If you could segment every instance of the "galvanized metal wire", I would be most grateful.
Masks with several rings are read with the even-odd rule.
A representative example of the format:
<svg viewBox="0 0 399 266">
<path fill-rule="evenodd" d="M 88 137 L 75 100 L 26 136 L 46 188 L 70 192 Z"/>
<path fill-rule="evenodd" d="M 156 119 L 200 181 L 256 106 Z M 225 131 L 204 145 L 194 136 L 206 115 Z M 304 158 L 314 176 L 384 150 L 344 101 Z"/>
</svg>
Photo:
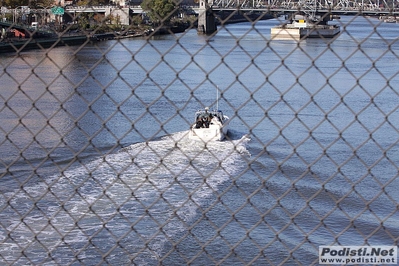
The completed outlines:
<svg viewBox="0 0 399 266">
<path fill-rule="evenodd" d="M 398 106 L 384 106 L 385 95 L 399 98 L 397 91 L 399 69 L 395 60 L 399 59 L 397 34 L 387 40 L 384 21 L 373 18 L 364 18 L 359 14 L 339 24 L 349 43 L 356 43 L 357 49 L 342 55 L 333 44 L 335 39 L 321 37 L 311 54 L 303 46 L 305 39 L 294 40 L 294 50 L 282 50 L 273 46 L 269 32 L 260 32 L 256 25 L 259 21 L 245 17 L 251 22 L 240 37 L 229 31 L 226 17 L 220 19 L 217 31 L 195 50 L 187 48 L 182 41 L 185 34 L 166 30 L 175 40 L 173 47 L 158 47 L 151 41 L 157 31 L 148 30 L 140 39 L 145 44 L 132 51 L 122 41 L 132 29 L 124 28 L 122 34 L 100 35 L 99 30 L 83 31 L 91 38 L 113 39 L 114 43 L 104 51 L 100 45 L 85 49 L 94 39 L 87 39 L 78 44 L 64 42 L 73 59 L 79 53 L 89 53 L 86 58 L 58 61 L 57 44 L 64 37 L 73 35 L 68 27 L 58 31 L 58 40 L 50 45 L 38 44 L 42 57 L 37 61 L 28 56 L 35 50 L 24 50 L 35 38 L 11 39 L 1 47 L 9 49 L 0 60 L 0 84 L 13 84 L 0 89 L 0 116 L 7 117 L 0 126 L 0 150 L 10 154 L 0 154 L 0 264 L 5 265 L 243 265 L 316 265 L 320 236 L 326 235 L 325 245 L 347 244 L 354 235 L 353 245 L 383 244 L 397 245 L 399 232 L 395 229 L 398 207 L 397 180 L 398 165 L 397 148 L 399 132 L 397 125 Z M 221 77 L 232 81 L 230 85 L 220 89 L 220 97 L 229 109 L 234 111 L 230 115 L 256 144 L 249 153 L 235 137 L 227 137 L 223 154 L 207 143 L 197 143 L 196 149 L 189 150 L 181 142 L 187 135 L 176 133 L 170 124 L 180 120 L 180 128 L 189 127 L 193 121 L 186 114 L 184 99 L 175 100 L 172 92 L 174 82 L 186 88 L 189 99 L 207 105 L 195 93 L 204 85 L 218 86 L 211 73 L 220 67 L 226 69 L 227 76 Z M 241 43 L 249 31 L 256 32 L 265 45 L 255 54 Z M 212 43 L 212 38 L 222 31 L 236 44 L 223 54 Z M 209 69 L 203 68 L 197 58 L 206 46 L 221 61 Z M 359 18 L 374 30 L 361 41 L 348 28 Z M 387 49 L 376 56 L 368 54 L 367 40 L 378 40 L 385 43 Z M 171 62 L 176 46 L 191 58 L 191 62 L 182 62 L 177 69 Z M 159 56 L 159 62 L 150 65 L 136 52 L 147 48 Z M 141 69 L 135 84 L 128 83 L 124 72 L 132 65 Z M 230 92 L 239 83 L 242 95 L 237 105 L 228 101 Z M 241 79 L 247 78 L 248 72 L 256 72 L 257 87 L 248 87 Z M 237 51 L 249 59 L 238 68 L 230 60 Z M 291 85 L 282 88 L 275 81 L 282 68 Z M 114 102 L 115 107 L 100 114 L 97 110 L 103 99 Z M 371 92 L 367 84 L 376 76 L 385 82 Z M 300 87 L 307 101 L 293 101 L 293 90 Z M 358 56 L 369 65 L 364 72 L 355 72 Z M 103 63 L 111 67 L 107 78 L 96 73 Z M 367 101 L 355 106 L 347 97 L 356 94 Z M 297 51 L 307 60 L 300 68 L 294 66 Z M 244 112 L 250 105 L 260 116 L 247 119 Z M 74 101 L 84 103 L 88 109 L 80 113 L 72 107 Z M 346 70 L 351 78 L 346 81 L 335 80 L 335 75 Z M 96 87 L 96 94 L 89 94 L 84 88 L 89 79 Z M 149 82 L 154 89 L 149 97 L 142 97 L 142 90 Z M 181 77 L 194 65 L 197 71 L 189 81 Z M 163 84 L 158 77 L 159 69 L 167 69 L 169 76 Z M 318 87 L 309 89 L 315 71 L 319 73 Z M 206 171 L 200 161 L 204 156 L 214 162 Z M 124 62 L 112 60 L 119 48 L 125 55 Z M 74 70 L 86 72 L 83 79 L 65 74 Z M 133 118 L 130 114 L 129 108 L 142 108 L 141 115 Z M 261 65 L 263 60 L 271 60 L 271 67 L 265 70 Z M 54 83 L 65 85 L 65 91 L 53 90 Z M 392 61 L 388 77 L 385 70 L 387 58 Z M 310 125 L 303 116 L 318 115 Z M 153 176 L 172 175 L 170 180 L 158 180 Z M 153 143 L 159 136 L 163 136 L 163 147 Z M 146 130 L 146 123 L 156 124 L 157 130 Z M 267 140 L 261 131 L 265 123 L 269 131 Z M 334 62 L 319 62 L 327 53 Z M 156 109 L 155 103 L 165 101 L 164 110 Z M 125 143 L 132 133 L 138 143 Z M 260 99 L 267 89 L 267 107 Z M 242 163 L 238 172 L 231 173 L 231 167 Z M 35 80 L 41 87 L 30 88 L 30 80 Z M 135 184 L 130 179 L 135 173 L 141 177 Z M 184 173 L 199 177 L 194 183 Z M 17 72 L 15 65 L 29 70 Z M 324 71 L 333 63 L 336 70 Z M 122 90 L 119 95 L 113 91 L 116 86 Z M 170 194 L 172 186 L 179 199 Z M 97 142 L 104 135 L 106 144 Z M 68 117 L 69 121 L 61 121 L 60 116 Z M 79 143 L 79 137 L 85 138 L 87 142 Z M 172 210 L 162 215 L 162 209 Z M 266 50 L 269 58 L 263 57 Z"/>
</svg>

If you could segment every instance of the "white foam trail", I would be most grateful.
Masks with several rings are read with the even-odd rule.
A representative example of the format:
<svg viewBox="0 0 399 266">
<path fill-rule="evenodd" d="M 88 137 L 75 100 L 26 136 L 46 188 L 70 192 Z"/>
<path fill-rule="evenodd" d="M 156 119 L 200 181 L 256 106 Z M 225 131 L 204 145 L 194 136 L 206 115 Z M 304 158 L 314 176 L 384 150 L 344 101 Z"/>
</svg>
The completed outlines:
<svg viewBox="0 0 399 266">
<path fill-rule="evenodd" d="M 99 158 L 79 167 L 65 171 L 62 176 L 53 176 L 48 179 L 47 184 L 41 183 L 23 189 L 30 195 L 28 196 L 22 192 L 8 194 L 12 197 L 11 202 L 23 213 L 32 208 L 36 199 L 40 204 L 40 211 L 34 209 L 33 214 L 27 213 L 22 224 L 19 216 L 9 217 L 9 225 L 6 229 L 12 231 L 18 230 L 14 237 L 14 241 L 24 246 L 27 241 L 35 241 L 34 234 L 41 234 L 40 245 L 48 245 L 49 250 L 60 244 L 58 234 L 67 234 L 76 243 L 86 243 L 89 235 L 101 231 L 102 225 L 121 215 L 136 223 L 137 230 L 143 238 L 150 238 L 159 228 L 141 228 L 141 223 L 137 221 L 137 217 L 145 217 L 149 211 L 152 217 L 158 219 L 163 231 L 171 238 L 184 231 L 186 227 L 197 215 L 198 207 L 217 191 L 219 185 L 227 181 L 246 164 L 242 157 L 249 154 L 245 146 L 250 139 L 245 136 L 238 140 L 207 143 L 187 139 L 188 132 L 184 131 L 164 137 L 158 141 L 134 144 L 115 153 Z M 168 238 L 160 234 L 147 245 L 152 250 L 146 255 L 160 257 Z M 123 229 L 125 225 L 116 223 L 106 226 L 116 232 Z M 4 254 L 15 245 L 3 244 L 0 248 L 0 254 Z M 79 257 L 91 257 L 84 249 Z M 0 239 L 7 239 L 4 232 L 0 232 Z M 134 243 L 130 243 L 131 247 L 143 249 Z M 47 187 L 51 180 L 55 180 L 51 188 Z M 0 206 L 7 204 L 2 197 Z M 76 220 L 80 225 L 76 229 Z M 47 222 L 51 219 L 51 227 Z M 44 213 L 41 217 L 37 214 Z M 143 260 L 142 264 L 148 263 Z"/>
</svg>

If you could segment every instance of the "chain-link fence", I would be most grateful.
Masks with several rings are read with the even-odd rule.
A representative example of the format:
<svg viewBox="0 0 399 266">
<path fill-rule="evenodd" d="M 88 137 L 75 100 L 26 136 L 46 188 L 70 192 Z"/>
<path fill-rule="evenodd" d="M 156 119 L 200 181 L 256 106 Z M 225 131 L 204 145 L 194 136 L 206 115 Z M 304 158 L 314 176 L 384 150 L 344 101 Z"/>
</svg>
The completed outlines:
<svg viewBox="0 0 399 266">
<path fill-rule="evenodd" d="M 46 21 L 29 33 L 14 19 L 11 24 L 1 24 L 10 35 L 4 36 L 0 45 L 0 103 L 0 265 L 318 265 L 320 246 L 397 246 L 399 233 L 398 194 L 399 136 L 398 124 L 399 50 L 398 25 L 395 17 L 367 17 L 360 14 L 344 16 L 328 22 L 339 26 L 340 34 L 327 39 L 321 30 L 314 39 L 307 36 L 271 36 L 271 29 L 287 22 L 285 17 L 272 18 L 252 12 L 243 16 L 224 13 L 215 33 L 210 35 L 197 34 L 196 18 L 172 22 L 170 28 L 162 18 L 156 26 L 133 26 L 148 21 L 141 16 L 130 20 L 131 26 L 121 25 L 121 14 L 101 19 L 94 12 L 85 14 L 75 11 L 70 22 Z M 190 138 L 196 111 L 207 106 L 228 116 L 228 131 L 223 142 Z M 177 17 L 190 17 L 186 12 Z"/>
</svg>

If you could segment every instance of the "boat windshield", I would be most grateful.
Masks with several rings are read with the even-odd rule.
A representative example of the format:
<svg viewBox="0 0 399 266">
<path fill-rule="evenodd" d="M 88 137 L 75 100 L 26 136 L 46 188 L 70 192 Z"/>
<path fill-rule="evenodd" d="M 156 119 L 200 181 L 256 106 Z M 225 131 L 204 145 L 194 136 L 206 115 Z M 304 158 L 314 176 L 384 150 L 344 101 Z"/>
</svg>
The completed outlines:
<svg viewBox="0 0 399 266">
<path fill-rule="evenodd" d="M 195 113 L 195 121 L 203 117 L 209 117 L 211 118 L 216 117 L 221 121 L 223 121 L 223 115 L 222 111 L 219 110 L 215 111 L 217 110 L 210 111 L 200 110 Z"/>
</svg>

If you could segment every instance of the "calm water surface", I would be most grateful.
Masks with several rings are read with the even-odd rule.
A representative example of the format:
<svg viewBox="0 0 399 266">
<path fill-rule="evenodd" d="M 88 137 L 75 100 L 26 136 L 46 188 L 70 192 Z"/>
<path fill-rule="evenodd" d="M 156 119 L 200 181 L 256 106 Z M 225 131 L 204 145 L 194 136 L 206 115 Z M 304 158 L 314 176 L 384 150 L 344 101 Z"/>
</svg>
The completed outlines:
<svg viewBox="0 0 399 266">
<path fill-rule="evenodd" d="M 261 21 L 254 28 L 247 23 L 229 25 L 209 39 L 193 30 L 181 35 L 157 37 L 149 41 L 139 39 L 101 42 L 94 46 L 57 48 L 50 51 L 28 51 L 18 56 L 1 54 L 0 89 L 0 264 L 91 265 L 101 264 L 122 265 L 157 265 L 161 259 L 165 265 L 211 265 L 217 263 L 225 265 L 317 264 L 319 245 L 394 245 L 399 234 L 397 206 L 399 199 L 397 174 L 399 162 L 398 133 L 399 42 L 397 24 L 382 24 L 376 19 L 344 17 L 340 21 L 346 30 L 334 40 L 312 39 L 297 42 L 289 40 L 270 41 L 270 28 L 277 24 L 277 20 Z M 205 144 L 187 140 L 187 131 L 196 110 L 205 106 L 216 108 L 217 88 L 220 96 L 218 106 L 232 119 L 229 141 Z"/>
</svg>

